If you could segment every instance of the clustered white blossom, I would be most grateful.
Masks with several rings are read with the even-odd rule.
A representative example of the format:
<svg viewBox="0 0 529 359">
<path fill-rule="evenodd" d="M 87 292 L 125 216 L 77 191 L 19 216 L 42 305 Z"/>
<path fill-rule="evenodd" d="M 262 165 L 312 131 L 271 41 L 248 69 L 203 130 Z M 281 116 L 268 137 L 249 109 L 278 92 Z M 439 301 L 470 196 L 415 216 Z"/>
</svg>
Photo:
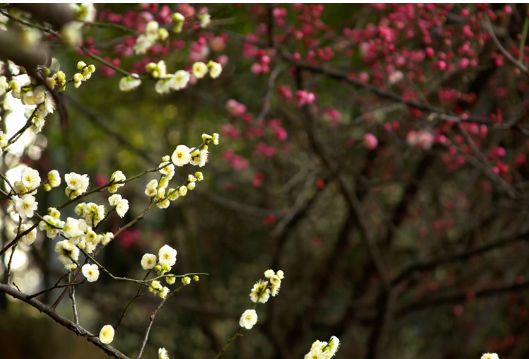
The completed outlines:
<svg viewBox="0 0 529 359">
<path fill-rule="evenodd" d="M 126 180 L 126 176 L 124 175 L 122 171 L 115 171 L 112 175 L 110 179 L 110 180 L 113 184 L 107 188 L 110 193 L 114 193 L 118 191 L 117 190 L 125 185 L 124 183 L 114 183 L 117 182 L 121 182 Z"/>
<path fill-rule="evenodd" d="M 14 181 L 13 188 L 15 192 L 19 196 L 26 194 L 37 194 L 37 189 L 41 183 L 41 179 L 39 173 L 35 170 L 29 167 L 23 169 L 21 176 L 21 181 Z"/>
<path fill-rule="evenodd" d="M 185 18 L 183 15 L 177 12 L 171 16 L 172 20 L 175 24 L 172 31 L 175 33 L 180 33 L 182 30 L 184 24 Z"/>
<path fill-rule="evenodd" d="M 51 91 L 56 90 L 60 92 L 65 90 L 67 83 L 72 82 L 77 89 L 83 82 L 88 80 L 96 70 L 96 66 L 92 64 L 88 65 L 82 61 L 78 62 L 77 67 L 80 72 L 73 75 L 70 81 L 68 81 L 64 72 L 59 70 L 60 65 L 56 59 L 52 59 L 51 65 L 48 69 L 44 67 L 39 70 L 40 74 L 44 79 L 40 82 L 21 71 L 24 71 L 16 66 L 13 72 L 17 75 L 8 82 L 4 76 L 0 76 L 0 96 L 10 89 L 13 97 L 21 100 L 23 104 L 28 106 L 25 113 L 25 117 L 33 127 L 36 133 L 41 132 L 47 115 L 54 112 L 56 106 L 54 97 Z M 81 22 L 77 21 L 74 21 L 64 26 L 61 31 L 72 32 L 79 32 L 79 29 L 75 29 Z M 88 4 L 82 4 L 80 7 L 82 13 L 90 13 L 93 6 Z M 7 142 L 0 140 L 0 147 L 5 148 Z"/>
<path fill-rule="evenodd" d="M 89 255 L 95 251 L 99 244 L 106 245 L 115 237 L 112 232 L 96 234 L 97 227 L 113 209 L 122 218 L 129 211 L 129 202 L 116 192 L 125 185 L 127 179 L 122 171 L 115 171 L 106 187 L 111 194 L 108 200 L 112 210 L 107 213 L 105 206 L 90 202 L 77 204 L 75 212 L 79 218 L 68 217 L 63 222 L 59 208 L 50 207 L 47 214 L 41 217 L 34 212 L 39 208 L 35 196 L 41 185 L 47 192 L 61 185 L 61 174 L 56 170 L 51 170 L 43 180 L 37 170 L 28 167 L 23 169 L 20 180 L 11 184 L 6 181 L 12 189 L 8 195 L 12 202 L 8 211 L 14 211 L 21 219 L 14 232 L 25 245 L 32 245 L 37 237 L 37 227 L 52 239 L 61 236 L 54 249 L 58 256 L 58 260 L 69 272 L 78 269 L 80 250 L 95 264 L 86 263 L 79 269 L 88 282 L 98 281 L 101 266 Z M 81 61 L 77 63 L 77 72 L 69 80 L 56 59 L 52 59 L 50 68 L 38 68 L 41 81 L 27 75 L 25 69 L 15 68 L 9 81 L 5 76 L 0 76 L 0 97 L 9 92 L 28 107 L 25 114 L 28 121 L 26 128 L 31 125 L 38 134 L 43 128 L 46 116 L 55 110 L 54 94 L 65 90 L 69 82 L 77 89 L 96 72 L 95 66 Z M 162 176 L 159 180 L 152 180 L 147 184 L 145 192 L 159 208 L 167 208 L 170 202 L 196 188 L 196 182 L 205 179 L 201 171 L 188 175 L 185 184 L 168 189 L 169 181 L 175 176 L 175 168 L 189 164 L 202 167 L 208 162 L 208 145 L 212 142 L 218 146 L 219 134 L 202 135 L 203 143 L 192 149 L 183 145 L 178 146 L 172 155 L 163 156 L 159 171 Z M 211 60 L 208 64 L 201 62 L 193 63 L 191 71 L 179 70 L 172 74 L 168 73 L 164 61 L 147 65 L 147 70 L 156 81 L 155 91 L 162 94 L 183 89 L 188 85 L 192 74 L 197 79 L 203 79 L 207 74 L 216 79 L 222 72 L 222 65 Z M 176 263 L 177 251 L 168 245 L 163 245 L 157 255 L 146 253 L 141 260 L 141 267 L 146 270 L 155 270 L 159 277 L 164 278 L 168 285 L 175 284 L 177 275 L 167 274 Z M 70 4 L 77 19 L 61 27 L 60 33 L 62 40 L 73 46 L 80 45 L 82 38 L 81 31 L 82 25 L 95 21 L 96 13 L 93 4 Z M 154 44 L 168 39 L 169 33 L 154 20 L 147 24 L 145 33 L 138 37 L 134 50 L 138 53 L 143 53 Z M 69 204 L 87 192 L 90 182 L 89 175 L 71 172 L 64 175 L 65 191 Z M 130 91 L 142 84 L 139 76 L 132 74 L 121 79 L 119 86 L 121 91 Z M 165 299 L 171 291 L 157 280 L 151 280 L 149 291 Z M 112 343 L 115 332 L 114 327 L 106 324 L 99 333 L 99 340 L 105 344 Z M 41 32 L 23 28 L 23 44 L 33 44 L 40 40 Z M 175 24 L 175 32 L 181 32 L 185 19 L 181 14 L 175 13 L 172 17 Z M 0 130 L 0 154 L 13 142 Z M 201 27 L 207 26 L 211 20 L 209 13 L 197 14 Z M 169 359 L 166 348 L 159 348 L 159 359 Z M 192 278 L 185 276 L 181 280 L 183 285 L 190 285 Z M 21 222 L 35 216 L 39 218 L 39 223 Z M 258 320 L 256 315 L 248 319 L 252 326 Z M 198 281 L 199 277 L 194 275 L 193 280 Z M 267 288 L 267 300 L 271 289 Z"/>
<path fill-rule="evenodd" d="M 168 74 L 166 65 L 164 60 L 160 60 L 157 64 L 153 63 L 146 64 L 146 70 L 154 79 L 158 79 L 155 86 L 155 91 L 160 94 L 166 94 L 173 90 L 177 91 L 182 89 L 186 87 L 190 79 L 190 72 L 183 70 L 179 70 L 172 74 Z"/>
<path fill-rule="evenodd" d="M 87 174 L 82 175 L 72 172 L 65 175 L 65 180 L 67 187 L 65 191 L 66 195 L 70 198 L 74 198 L 79 196 L 84 193 L 85 193 L 89 185 L 89 178 Z"/>
<path fill-rule="evenodd" d="M 60 229 L 63 229 L 65 225 L 65 222 L 60 220 L 60 212 L 55 208 L 51 207 L 47 210 L 49 214 L 44 216 L 42 221 L 39 224 L 39 229 L 46 232 L 47 237 L 53 239 L 59 234 Z"/>
<path fill-rule="evenodd" d="M 148 253 L 144 254 L 141 260 L 141 265 L 144 270 L 150 270 L 154 268 L 158 275 L 158 276 L 162 276 L 171 271 L 172 267 L 176 262 L 177 251 L 168 245 L 164 245 L 158 252 L 158 256 Z M 149 290 L 151 293 L 155 294 L 164 299 L 166 298 L 169 292 L 169 288 L 161 285 L 160 281 L 155 280 L 150 283 Z M 171 285 L 175 283 L 175 275 L 169 275 L 165 277 L 167 283 Z"/>
<path fill-rule="evenodd" d="M 200 22 L 199 25 L 202 28 L 204 28 L 208 26 L 211 22 L 211 16 L 206 12 L 202 13 L 197 14 L 197 18 L 198 18 Z"/>
<path fill-rule="evenodd" d="M 169 359 L 169 356 L 166 349 L 164 348 L 159 348 L 158 353 L 159 356 L 158 359 Z"/>
<path fill-rule="evenodd" d="M 79 61 L 77 65 L 78 70 L 82 71 L 80 72 L 82 73 L 76 73 L 73 77 L 74 87 L 78 88 L 81 86 L 82 82 L 86 81 L 91 78 L 92 75 L 95 71 L 95 67 L 93 64 L 89 65 L 82 61 Z"/>
<path fill-rule="evenodd" d="M 499 359 L 499 356 L 495 353 L 484 353 L 481 358 L 482 359 Z"/>
<path fill-rule="evenodd" d="M 277 273 L 270 269 L 264 272 L 265 276 L 269 281 L 260 280 L 255 284 L 250 293 L 250 300 L 255 303 L 254 309 L 246 310 L 242 315 L 239 322 L 240 326 L 249 330 L 254 326 L 257 321 L 257 314 L 255 310 L 255 306 L 259 303 L 266 303 L 270 297 L 270 295 L 274 296 L 278 295 L 281 284 L 281 280 L 284 278 L 284 274 L 282 270 L 278 270 Z"/>
<path fill-rule="evenodd" d="M 105 217 L 106 211 L 105 207 L 102 205 L 98 205 L 94 203 L 79 203 L 75 208 L 75 213 L 79 216 L 83 218 L 86 222 L 88 224 L 92 227 L 96 227 Z"/>
<path fill-rule="evenodd" d="M 108 198 L 109 204 L 113 207 L 115 207 L 115 209 L 118 215 L 122 218 L 123 218 L 128 211 L 129 209 L 129 201 L 125 199 L 123 199 L 121 195 L 117 194 L 114 194 Z"/>
<path fill-rule="evenodd" d="M 78 4 L 70 4 L 75 14 L 77 19 L 83 22 L 89 22 L 89 23 L 93 22 L 96 18 L 96 10 L 93 4 L 91 3 L 82 3 Z"/>
<path fill-rule="evenodd" d="M 149 287 L 149 291 L 152 293 L 157 294 L 160 298 L 165 299 L 169 293 L 169 288 L 161 285 L 160 281 L 154 280 L 150 283 L 152 284 Z"/>
<path fill-rule="evenodd" d="M 168 73 L 166 62 L 161 60 L 157 63 L 151 62 L 146 65 L 146 71 L 150 74 L 152 78 L 157 80 L 155 87 L 156 92 L 161 95 L 169 93 L 171 90 L 176 91 L 183 89 L 187 86 L 191 78 L 191 73 L 185 70 L 177 70 L 174 74 Z M 207 65 L 202 62 L 195 62 L 192 66 L 192 74 L 197 79 L 202 79 L 208 72 L 213 79 L 217 78 L 222 73 L 222 65 L 211 60 Z M 141 84 L 141 80 L 135 74 L 121 78 L 119 85 L 121 91 L 129 91 L 135 89 Z"/>
<path fill-rule="evenodd" d="M 135 74 L 130 74 L 132 75 L 126 76 L 121 78 L 119 84 L 119 89 L 124 92 L 132 91 L 140 86 L 142 82 L 140 78 Z"/>
<path fill-rule="evenodd" d="M 55 102 L 52 95 L 43 84 L 38 85 L 35 79 L 31 78 L 27 75 L 20 75 L 15 77 L 8 83 L 13 97 L 21 100 L 24 105 L 35 106 L 32 108 L 28 108 L 25 114 L 26 119 L 33 124 L 34 129 L 37 133 L 41 131 L 47 115 L 54 112 L 55 106 Z M 51 89 L 53 88 L 54 82 L 57 82 L 52 78 L 48 78 L 47 82 Z"/>
<path fill-rule="evenodd" d="M 314 342 L 309 352 L 305 355 L 305 359 L 329 359 L 335 355 L 338 349 L 340 344 L 340 340 L 333 335 L 328 343 L 324 341 L 321 342 L 318 340 Z"/>
<path fill-rule="evenodd" d="M 273 270 L 270 269 L 265 272 L 265 277 L 269 279 L 271 286 L 271 294 L 272 296 L 276 296 L 279 292 L 281 284 L 281 280 L 284 278 L 284 274 L 282 270 L 278 270 L 276 274 Z"/>
<path fill-rule="evenodd" d="M 255 303 L 259 302 L 260 303 L 266 303 L 268 300 L 270 296 L 270 289 L 266 287 L 268 286 L 268 281 L 265 281 L 259 280 L 254 286 L 250 294 L 250 299 Z"/>
<path fill-rule="evenodd" d="M 24 243 L 28 245 L 31 245 L 36 239 L 37 230 L 35 228 L 29 232 L 25 235 L 20 238 L 20 240 Z M 30 229 L 33 226 L 30 224 L 21 224 L 20 226 L 20 230 L 16 227 L 13 232 L 16 234 L 20 233 L 24 233 L 25 231 Z"/>
<path fill-rule="evenodd" d="M 58 260 L 69 270 L 73 270 L 78 267 L 75 262 L 79 260 L 79 248 L 67 240 L 62 240 L 64 241 L 57 242 L 55 248 L 55 252 L 59 254 Z"/>
<path fill-rule="evenodd" d="M 46 191 L 50 191 L 53 188 L 60 186 L 61 182 L 61 178 L 59 173 L 57 170 L 53 170 L 48 173 L 48 183 L 43 184 Z"/>
<path fill-rule="evenodd" d="M 149 48 L 158 42 L 162 42 L 166 40 L 169 35 L 168 31 L 164 28 L 160 28 L 158 21 L 151 21 L 146 24 L 145 33 L 138 36 L 136 43 L 133 48 L 136 54 L 145 54 Z"/>
<path fill-rule="evenodd" d="M 168 188 L 170 180 L 174 177 L 175 171 L 175 166 L 180 167 L 190 164 L 202 167 L 207 163 L 208 157 L 208 144 L 211 142 L 218 144 L 219 134 L 210 135 L 202 134 L 203 143 L 196 148 L 192 149 L 184 145 L 178 145 L 171 156 L 163 156 L 162 161 L 159 166 L 159 172 L 162 176 L 159 181 L 155 179 L 148 182 L 145 189 L 145 195 L 152 198 L 158 208 L 164 209 L 169 207 L 170 201 L 174 201 L 181 196 L 185 196 L 189 190 L 194 190 L 196 187 L 196 182 L 205 179 L 201 171 L 194 174 L 189 174 L 185 183 L 175 188 Z"/>
</svg>

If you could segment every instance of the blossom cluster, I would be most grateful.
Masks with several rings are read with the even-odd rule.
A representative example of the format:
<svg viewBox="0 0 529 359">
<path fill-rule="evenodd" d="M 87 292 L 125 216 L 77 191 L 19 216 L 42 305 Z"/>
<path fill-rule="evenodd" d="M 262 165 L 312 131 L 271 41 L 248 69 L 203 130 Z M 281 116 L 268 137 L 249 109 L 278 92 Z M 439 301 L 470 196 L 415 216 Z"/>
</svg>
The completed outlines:
<svg viewBox="0 0 529 359">
<path fill-rule="evenodd" d="M 336 337 L 332 336 L 329 342 L 321 341 L 315 341 L 312 346 L 309 352 L 305 355 L 305 359 L 329 359 L 333 357 L 336 353 L 338 349 L 340 344 L 340 340 Z"/>
<path fill-rule="evenodd" d="M 256 324 L 258 317 L 255 308 L 258 303 L 266 303 L 270 297 L 270 295 L 275 296 L 278 294 L 281 286 L 281 281 L 284 277 L 284 274 L 282 270 L 278 270 L 277 273 L 270 269 L 264 272 L 264 274 L 268 281 L 259 280 L 252 289 L 250 293 L 250 298 L 252 302 L 256 303 L 253 309 L 249 309 L 244 312 L 241 317 L 239 323 L 240 326 L 249 330 Z"/>
<path fill-rule="evenodd" d="M 74 74 L 70 80 L 66 79 L 66 74 L 60 70 L 60 64 L 54 57 L 49 68 L 43 66 L 40 70 L 41 79 L 37 79 L 26 74 L 26 70 L 11 63 L 9 63 L 12 72 L 15 76 L 8 82 L 5 76 L 0 76 L 0 97 L 9 91 L 12 97 L 21 100 L 22 104 L 28 106 L 26 111 L 25 116 L 29 123 L 32 124 L 36 133 L 41 132 L 48 114 L 54 113 L 56 107 L 54 91 L 60 92 L 65 90 L 68 83 L 73 83 L 76 88 L 89 79 L 97 68 L 92 64 L 88 65 L 82 61 L 78 62 L 77 67 L 80 72 Z M 5 148 L 7 144 L 0 136 L 0 147 Z"/>
<path fill-rule="evenodd" d="M 141 265 L 144 270 L 151 270 L 154 268 L 158 276 L 162 276 L 171 271 L 176 262 L 177 251 L 168 245 L 164 245 L 158 252 L 158 256 L 148 253 L 144 254 L 141 260 Z M 160 281 L 154 279 L 149 286 L 149 292 L 156 294 L 165 300 L 169 292 L 169 288 L 161 285 Z M 170 285 L 175 283 L 175 277 L 171 275 L 165 277 L 167 283 Z"/>
</svg>

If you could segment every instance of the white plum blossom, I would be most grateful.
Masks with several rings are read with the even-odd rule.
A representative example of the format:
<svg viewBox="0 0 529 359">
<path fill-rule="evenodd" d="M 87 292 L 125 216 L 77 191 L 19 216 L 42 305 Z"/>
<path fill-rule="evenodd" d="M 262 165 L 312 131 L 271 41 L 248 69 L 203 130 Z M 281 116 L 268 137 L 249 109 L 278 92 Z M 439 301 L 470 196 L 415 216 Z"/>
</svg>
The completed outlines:
<svg viewBox="0 0 529 359">
<path fill-rule="evenodd" d="M 63 229 L 64 236 L 68 238 L 73 238 L 81 235 L 85 233 L 80 229 L 80 225 L 79 220 L 69 217 L 68 217 L 64 226 Z"/>
<path fill-rule="evenodd" d="M 110 325 L 106 325 L 102 327 L 102 328 L 99 335 L 99 339 L 102 343 L 106 344 L 110 344 L 113 340 L 115 332 L 114 328 Z"/>
<path fill-rule="evenodd" d="M 207 27 L 211 22 L 211 17 L 208 12 L 203 14 L 199 14 L 198 16 L 200 21 L 200 27 L 203 28 Z"/>
<path fill-rule="evenodd" d="M 155 91 L 159 94 L 161 95 L 169 93 L 172 87 L 172 76 L 171 78 L 163 79 L 158 80 L 155 85 Z"/>
<path fill-rule="evenodd" d="M 27 167 L 23 169 L 21 176 L 21 181 L 23 185 L 27 188 L 31 190 L 36 188 L 40 185 L 41 181 L 38 171 L 35 170 L 29 167 Z"/>
<path fill-rule="evenodd" d="M 123 218 L 128 211 L 129 209 L 129 201 L 125 199 L 123 199 L 119 201 L 119 202 L 116 206 L 116 211 L 118 215 L 122 218 Z"/>
<path fill-rule="evenodd" d="M 29 232 L 25 235 L 20 238 L 21 241 L 28 245 L 30 245 L 35 241 L 37 232 L 36 228 L 35 228 Z M 18 227 L 14 229 L 14 233 L 16 234 L 23 233 L 27 230 L 31 228 L 31 224 L 21 224 L 20 227 L 20 232 L 18 228 Z"/>
<path fill-rule="evenodd" d="M 495 353 L 484 353 L 481 358 L 482 359 L 499 359 L 499 356 Z"/>
<path fill-rule="evenodd" d="M 3 148 L 8 145 L 8 140 L 6 134 L 2 131 L 0 131 L 0 147 Z M 1 155 L 1 151 L 0 153 Z"/>
<path fill-rule="evenodd" d="M 147 253 L 145 254 L 144 254 L 141 261 L 141 265 L 144 270 L 148 270 L 154 268 L 156 264 L 157 259 L 156 255 Z"/>
<path fill-rule="evenodd" d="M 114 194 L 108 198 L 108 203 L 109 201 L 110 206 L 114 207 L 118 205 L 118 203 L 122 200 L 122 196 L 118 194 Z"/>
<path fill-rule="evenodd" d="M 142 82 L 141 79 L 133 77 L 134 76 L 128 76 L 121 78 L 121 79 L 119 83 L 119 89 L 124 92 L 132 91 L 140 86 Z"/>
<path fill-rule="evenodd" d="M 82 194 L 87 190 L 89 183 L 89 178 L 87 174 L 81 175 L 73 172 L 65 175 L 65 181 L 67 185 L 66 192 L 68 196 L 76 197 Z"/>
<path fill-rule="evenodd" d="M 305 355 L 305 359 L 327 359 L 327 357 L 323 351 L 319 348 L 315 348 L 317 349 L 312 350 L 307 354 Z"/>
<path fill-rule="evenodd" d="M 79 249 L 74 245 L 67 240 L 62 240 L 64 241 L 57 242 L 55 248 L 55 252 L 59 254 L 58 260 L 64 265 L 68 265 L 73 264 L 73 261 L 77 261 L 79 258 Z"/>
<path fill-rule="evenodd" d="M 159 355 L 158 359 L 169 359 L 169 356 L 166 349 L 164 348 L 160 348 L 158 351 L 158 355 Z"/>
<path fill-rule="evenodd" d="M 112 175 L 110 179 L 111 182 L 125 181 L 126 180 L 126 176 L 124 175 L 122 171 L 115 171 Z M 117 190 L 125 185 L 126 184 L 123 183 L 119 184 L 113 184 L 107 188 L 110 193 L 115 193 Z"/>
<path fill-rule="evenodd" d="M 70 4 L 70 5 L 75 14 L 77 19 L 83 22 L 88 22 L 90 23 L 94 21 L 96 17 L 96 10 L 93 4 L 91 3 L 82 3 L 80 4 Z"/>
<path fill-rule="evenodd" d="M 210 61 L 207 66 L 208 66 L 210 76 L 214 79 L 221 75 L 222 69 L 222 68 L 221 64 L 211 61 Z"/>
<path fill-rule="evenodd" d="M 158 182 L 157 180 L 153 179 L 148 183 L 146 187 L 145 194 L 150 197 L 151 197 L 155 196 L 157 192 Z M 174 169 L 174 166 L 173 167 Z"/>
<path fill-rule="evenodd" d="M 179 193 L 176 189 L 172 188 L 168 190 L 168 198 L 170 201 L 174 201 L 175 200 L 179 197 Z"/>
<path fill-rule="evenodd" d="M 180 186 L 178 189 L 179 195 L 182 196 L 186 196 L 188 190 L 186 186 Z"/>
<path fill-rule="evenodd" d="M 267 288 L 268 283 L 267 281 L 263 281 L 259 280 L 254 286 L 250 294 L 250 299 L 255 303 L 259 302 L 260 303 L 266 303 L 268 300 L 270 296 L 270 289 Z"/>
<path fill-rule="evenodd" d="M 171 268 L 176 262 L 177 251 L 168 245 L 164 245 L 159 251 L 158 256 L 160 265 L 167 265 Z"/>
<path fill-rule="evenodd" d="M 20 197 L 13 197 L 15 211 L 19 214 L 20 218 L 25 219 L 33 217 L 35 211 L 37 210 L 38 204 L 36 201 L 34 196 L 28 194 Z"/>
<path fill-rule="evenodd" d="M 5 76 L 0 76 L 0 96 L 3 96 L 8 89 L 9 87 L 9 85 Z M 1 147 L 3 147 L 2 145 Z"/>
<path fill-rule="evenodd" d="M 190 76 L 189 72 L 182 70 L 180 70 L 176 72 L 172 78 L 171 86 L 173 90 L 178 90 L 182 89 L 186 87 L 188 82 L 189 82 Z"/>
<path fill-rule="evenodd" d="M 106 246 L 114 237 L 114 234 L 110 232 L 106 232 L 108 233 L 104 234 L 101 240 L 102 245 Z"/>
<path fill-rule="evenodd" d="M 275 273 L 273 270 L 269 269 L 268 269 L 264 274 L 266 278 L 270 278 L 271 277 L 276 274 Z"/>
<path fill-rule="evenodd" d="M 206 64 L 202 62 L 195 62 L 192 66 L 192 72 L 195 78 L 200 79 L 201 79 L 208 73 L 208 69 Z"/>
<path fill-rule="evenodd" d="M 330 357 L 334 356 L 338 349 L 340 344 L 340 340 L 335 336 L 332 336 L 329 343 L 327 347 L 329 356 Z M 498 359 L 500 358 L 495 358 Z"/>
<path fill-rule="evenodd" d="M 82 268 L 82 272 L 85 277 L 86 277 L 88 282 L 96 282 L 99 276 L 99 269 L 97 265 L 95 264 L 84 264 Z"/>
<path fill-rule="evenodd" d="M 160 201 L 156 203 L 156 206 L 161 209 L 165 209 L 169 207 L 170 203 L 169 199 L 166 198 L 166 199 Z"/>
<path fill-rule="evenodd" d="M 48 173 L 48 180 L 51 187 L 58 187 L 61 183 L 61 178 L 59 173 L 57 170 L 53 170 Z"/>
<path fill-rule="evenodd" d="M 52 215 L 45 215 L 42 220 L 39 224 L 39 229 L 46 232 L 47 237 L 53 239 L 59 234 L 59 228 L 63 228 L 66 222 L 61 221 L 58 216 L 57 218 L 53 217 L 58 215 L 49 209 L 49 210 Z M 57 210 L 54 211 L 58 212 Z M 60 217 L 60 212 L 59 215 Z"/>
<path fill-rule="evenodd" d="M 168 176 L 172 174 L 175 170 L 175 168 L 173 164 L 170 164 L 170 162 L 162 162 L 159 166 L 159 168 L 162 167 L 159 171 L 161 174 Z"/>
<path fill-rule="evenodd" d="M 139 35 L 133 48 L 136 54 L 145 54 L 150 47 L 154 45 L 154 41 L 150 38 L 144 34 L 140 34 L 142 35 Z"/>
<path fill-rule="evenodd" d="M 208 151 L 207 149 L 203 149 L 198 155 L 192 157 L 192 159 L 190 162 L 190 164 L 201 167 L 204 167 L 205 165 L 208 161 L 208 155 L 209 157 Z"/>
<path fill-rule="evenodd" d="M 329 359 L 335 355 L 337 351 L 340 344 L 340 340 L 336 337 L 332 336 L 329 343 L 322 341 L 316 340 L 312 345 L 309 353 L 305 355 L 305 359 Z"/>
<path fill-rule="evenodd" d="M 181 167 L 189 163 L 191 159 L 190 149 L 186 146 L 184 145 L 180 145 L 178 146 L 177 146 L 171 157 L 172 161 L 176 166 Z"/>
<path fill-rule="evenodd" d="M 240 326 L 248 330 L 252 329 L 252 328 L 256 323 L 258 319 L 258 318 L 257 314 L 255 310 L 251 309 L 252 310 L 246 310 L 242 315 L 239 322 Z"/>
</svg>

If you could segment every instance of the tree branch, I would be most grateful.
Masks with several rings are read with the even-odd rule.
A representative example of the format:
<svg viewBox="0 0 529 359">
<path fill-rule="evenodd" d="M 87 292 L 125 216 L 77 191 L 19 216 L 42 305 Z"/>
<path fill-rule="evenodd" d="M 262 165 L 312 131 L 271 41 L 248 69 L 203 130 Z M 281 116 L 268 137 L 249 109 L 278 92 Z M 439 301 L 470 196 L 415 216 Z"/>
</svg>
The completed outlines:
<svg viewBox="0 0 529 359">
<path fill-rule="evenodd" d="M 50 307 L 37 300 L 38 299 L 31 298 L 27 295 L 5 284 L 0 284 L 0 291 L 5 293 L 30 305 L 47 315 L 59 324 L 85 338 L 85 339 L 101 349 L 109 356 L 119 359 L 129 359 L 126 355 L 109 345 L 102 343 L 97 336 L 95 336 L 79 325 L 77 325 L 73 322 L 63 317 Z"/>
</svg>

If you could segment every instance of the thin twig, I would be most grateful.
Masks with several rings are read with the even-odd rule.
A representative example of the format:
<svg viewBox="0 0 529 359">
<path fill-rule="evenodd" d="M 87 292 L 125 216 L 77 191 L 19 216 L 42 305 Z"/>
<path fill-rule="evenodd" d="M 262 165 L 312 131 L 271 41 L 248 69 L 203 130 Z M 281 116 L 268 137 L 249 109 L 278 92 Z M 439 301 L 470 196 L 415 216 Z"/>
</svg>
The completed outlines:
<svg viewBox="0 0 529 359">
<path fill-rule="evenodd" d="M 489 18 L 487 16 L 487 23 L 492 40 L 500 51 L 507 59 L 510 62 L 516 67 L 522 71 L 525 75 L 529 77 L 529 71 L 525 65 L 524 65 L 513 57 L 502 45 L 499 41 L 495 34 L 493 28 L 492 30 L 492 25 Z"/>
<path fill-rule="evenodd" d="M 243 336 L 242 332 L 242 328 L 240 328 L 237 332 L 226 344 L 219 352 L 215 357 L 214 359 L 219 359 L 228 348 L 232 342 L 238 338 L 239 336 Z"/>
<path fill-rule="evenodd" d="M 490 173 L 493 177 L 508 194 L 512 199 L 516 198 L 516 193 L 514 189 L 502 178 L 498 175 L 494 174 L 492 170 L 492 166 L 483 153 L 479 149 L 472 138 L 464 128 L 459 123 L 459 128 L 476 155 L 487 168 Z"/>
<path fill-rule="evenodd" d="M 69 289 L 69 295 L 72 301 L 72 305 L 74 320 L 75 324 L 79 324 L 78 312 L 77 311 L 75 296 L 75 286 L 70 286 Z M 69 277 L 70 283 L 68 284 L 72 284 L 71 277 L 71 272 L 69 272 Z"/>
<path fill-rule="evenodd" d="M 92 334 L 82 327 L 67 319 L 58 314 L 53 308 L 46 305 L 36 299 L 31 298 L 22 292 L 4 284 L 0 284 L 0 292 L 3 292 L 17 299 L 27 303 L 37 309 L 51 318 L 59 324 L 81 336 L 96 346 L 100 348 L 108 355 L 117 359 L 130 359 L 118 350 L 109 345 L 102 343 L 97 336 Z"/>
<path fill-rule="evenodd" d="M 10 274 L 12 262 L 14 256 L 18 243 L 14 245 L 11 253 L 7 268 L 6 273 L 6 284 L 9 284 Z"/>
<path fill-rule="evenodd" d="M 129 302 L 122 313 L 119 319 L 117 324 L 114 327 L 115 331 L 120 326 L 128 309 L 133 302 L 138 298 L 143 295 L 142 292 L 143 287 L 144 286 L 140 285 L 136 294 Z M 147 279 L 152 270 L 151 268 L 147 273 L 143 280 L 145 280 Z"/>
<path fill-rule="evenodd" d="M 142 355 L 147 341 L 149 336 L 150 331 L 157 313 L 164 304 L 169 297 L 178 292 L 185 286 L 181 285 L 180 287 L 174 290 L 167 295 L 162 301 L 151 315 L 150 318 L 149 324 L 147 328 L 146 332 L 136 359 L 140 359 Z"/>
</svg>

